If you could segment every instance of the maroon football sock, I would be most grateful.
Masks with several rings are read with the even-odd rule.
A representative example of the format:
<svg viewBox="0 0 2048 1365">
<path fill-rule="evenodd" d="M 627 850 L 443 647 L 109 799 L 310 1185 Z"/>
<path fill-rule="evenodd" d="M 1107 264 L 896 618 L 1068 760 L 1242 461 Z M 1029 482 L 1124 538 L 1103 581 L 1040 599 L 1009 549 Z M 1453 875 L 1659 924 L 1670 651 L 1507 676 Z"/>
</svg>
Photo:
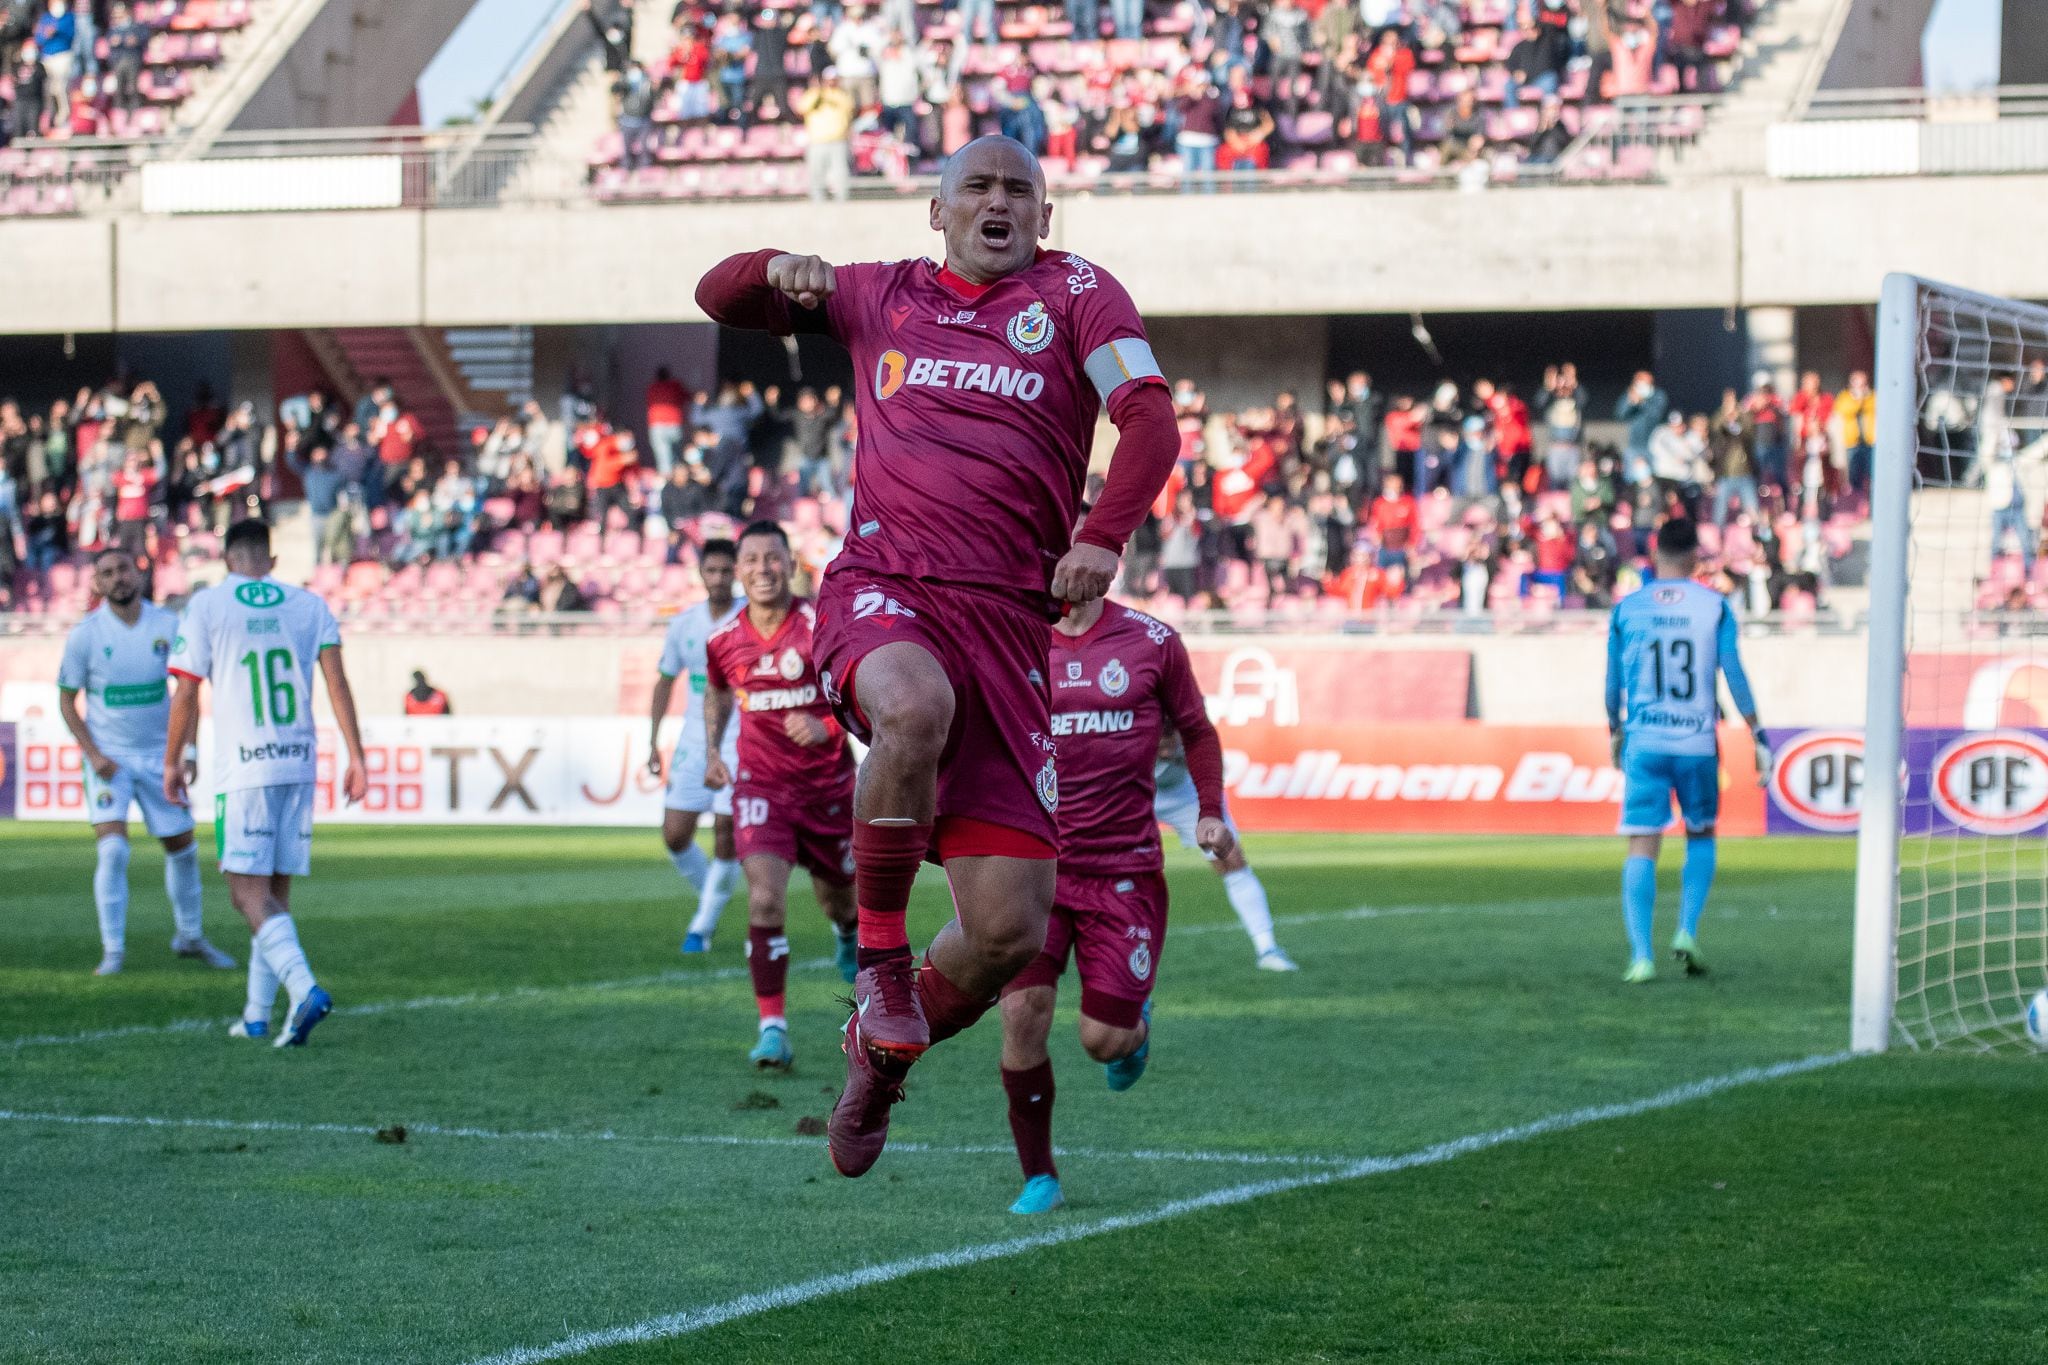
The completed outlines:
<svg viewBox="0 0 2048 1365">
<path fill-rule="evenodd" d="M 1008 1099 L 1008 1117 L 1023 1173 L 1027 1180 L 1040 1175 L 1058 1176 L 1053 1158 L 1052 1127 L 1055 1087 L 1052 1065 L 1049 1059 L 1033 1067 L 1020 1070 L 1001 1069 L 1002 1082 Z"/>
<path fill-rule="evenodd" d="M 789 964 L 789 941 L 783 930 L 750 926 L 748 931 L 747 960 L 760 1017 L 764 1020 L 786 1016 L 786 986 Z"/>
<path fill-rule="evenodd" d="M 908 960 L 910 954 L 904 920 L 913 882 L 931 844 L 931 824 L 885 824 L 862 821 L 855 823 L 852 845 L 855 865 L 859 965 L 866 968 L 891 959 Z"/>
<path fill-rule="evenodd" d="M 968 995 L 947 978 L 927 959 L 916 975 L 921 1005 L 929 1028 L 931 1041 L 935 1044 L 968 1029 L 994 1004 L 994 1000 L 978 1000 Z"/>
</svg>

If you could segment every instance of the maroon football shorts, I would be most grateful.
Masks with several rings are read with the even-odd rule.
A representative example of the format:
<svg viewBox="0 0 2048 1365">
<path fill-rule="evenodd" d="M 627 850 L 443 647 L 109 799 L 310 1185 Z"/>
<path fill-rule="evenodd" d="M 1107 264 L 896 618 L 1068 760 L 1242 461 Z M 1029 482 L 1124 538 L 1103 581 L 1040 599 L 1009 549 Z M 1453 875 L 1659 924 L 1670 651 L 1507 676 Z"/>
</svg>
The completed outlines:
<svg viewBox="0 0 2048 1365">
<path fill-rule="evenodd" d="M 800 793 L 741 785 L 735 788 L 733 803 L 736 849 L 741 861 L 753 856 L 771 856 L 807 870 L 824 883 L 837 886 L 850 885 L 855 877 L 852 848 L 852 786 L 849 781 L 841 789 Z"/>
<path fill-rule="evenodd" d="M 1168 894 L 1162 872 L 1105 875 L 1059 872 L 1044 948 L 1004 990 L 1005 994 L 1031 987 L 1056 984 L 1064 972 L 1069 953 L 1076 959 L 1081 983 L 1081 1014 L 1113 1027 L 1135 1028 L 1155 980 L 1167 922 Z"/>
<path fill-rule="evenodd" d="M 954 689 L 955 711 L 936 786 L 939 817 L 963 817 L 1017 830 L 1057 847 L 1057 780 L 1049 714 L 1049 628 L 1047 618 L 1024 596 L 851 569 L 826 572 L 818 596 L 814 654 L 823 687 L 843 725 L 865 742 L 870 732 L 857 707 L 859 662 L 879 646 L 902 639 L 918 644 L 939 661 Z"/>
</svg>

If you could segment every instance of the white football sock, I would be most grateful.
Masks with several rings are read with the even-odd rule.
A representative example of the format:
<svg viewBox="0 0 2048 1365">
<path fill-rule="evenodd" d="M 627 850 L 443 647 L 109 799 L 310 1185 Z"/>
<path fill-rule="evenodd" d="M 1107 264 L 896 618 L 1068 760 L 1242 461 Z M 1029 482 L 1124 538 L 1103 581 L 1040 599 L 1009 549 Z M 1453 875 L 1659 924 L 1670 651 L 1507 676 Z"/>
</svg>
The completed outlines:
<svg viewBox="0 0 2048 1365">
<path fill-rule="evenodd" d="M 97 840 L 97 862 L 93 880 L 93 886 L 101 938 L 104 952 L 118 955 L 124 952 L 126 915 L 129 897 L 128 876 L 131 853 L 129 840 L 123 835 L 109 834 Z"/>
<path fill-rule="evenodd" d="M 291 1007 L 294 1012 L 316 983 L 312 972 L 299 943 L 291 916 L 285 913 L 273 915 L 262 924 L 255 937 L 256 945 L 269 964 L 271 970 L 287 991 Z"/>
<path fill-rule="evenodd" d="M 176 936 L 183 940 L 197 940 L 203 937 L 203 903 L 198 849 L 195 843 L 179 851 L 165 854 L 165 887 L 172 905 Z"/>
<path fill-rule="evenodd" d="M 257 937 L 252 935 L 248 967 L 247 995 L 243 1017 L 245 1021 L 269 1022 L 274 1011 L 275 1001 L 280 984 L 277 975 L 270 967 Z"/>
<path fill-rule="evenodd" d="M 1224 875 L 1223 880 L 1228 899 L 1258 953 L 1262 954 L 1278 946 L 1272 928 L 1272 918 L 1265 889 L 1253 869 L 1248 866 Z"/>
<path fill-rule="evenodd" d="M 693 894 L 701 895 L 708 861 L 703 850 L 693 841 L 682 849 L 670 852 L 670 858 L 677 871 L 689 886 Z"/>
<path fill-rule="evenodd" d="M 689 927 L 690 933 L 708 936 L 715 931 L 731 893 L 732 883 L 740 865 L 736 860 L 715 859 L 710 862 L 700 896 L 698 909 Z"/>
</svg>

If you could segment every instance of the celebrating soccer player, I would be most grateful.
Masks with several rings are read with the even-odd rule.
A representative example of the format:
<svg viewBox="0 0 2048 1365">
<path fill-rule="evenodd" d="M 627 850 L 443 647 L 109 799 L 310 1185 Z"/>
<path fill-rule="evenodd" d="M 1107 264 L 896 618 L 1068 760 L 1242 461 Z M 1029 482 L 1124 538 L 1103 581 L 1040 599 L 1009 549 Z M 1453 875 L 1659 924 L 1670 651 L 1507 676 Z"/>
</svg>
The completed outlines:
<svg viewBox="0 0 2048 1365">
<path fill-rule="evenodd" d="M 735 854 L 730 787 L 712 790 L 704 782 L 708 750 L 704 729 L 703 700 L 706 687 L 706 642 L 712 633 L 728 624 L 745 605 L 733 595 L 736 548 L 730 540 L 708 539 L 698 551 L 699 574 L 707 599 L 676 616 L 667 628 L 652 697 L 648 771 L 659 777 L 663 772 L 658 730 L 667 714 L 676 680 L 687 675 L 689 689 L 683 726 L 667 769 L 662 836 L 674 866 L 699 899 L 680 949 L 684 954 L 707 952 L 739 866 Z M 699 820 L 705 811 L 713 812 L 713 859 L 707 861 L 695 838 Z M 720 754 L 728 770 L 737 764 L 737 729 L 730 732 Z"/>
<path fill-rule="evenodd" d="M 789 952 L 786 930 L 787 889 L 794 865 L 808 869 L 815 893 L 840 939 L 842 964 L 851 965 L 855 923 L 852 838 L 855 760 L 824 696 L 814 658 L 816 616 L 812 603 L 795 599 L 791 591 L 793 557 L 786 535 L 774 521 L 749 524 L 738 540 L 737 576 L 748 600 L 740 613 L 708 639 L 704 721 L 708 751 L 704 783 L 715 790 L 732 784 L 738 851 L 747 880 L 749 911 L 748 961 L 759 1012 L 758 1037 L 750 1058 L 760 1068 L 787 1068 L 792 1062 L 785 1007 Z M 721 744 L 735 702 L 741 711 L 735 771 L 728 771 Z"/>
<path fill-rule="evenodd" d="M 1045 1213 L 1064 1202 L 1052 1155 L 1051 1122 L 1055 1088 L 1048 1048 L 1057 984 L 1072 954 L 1081 980 L 1080 1041 L 1091 1057 L 1105 1064 L 1110 1090 L 1128 1090 L 1143 1074 L 1149 1054 L 1150 1000 L 1163 947 L 1168 901 L 1154 802 L 1154 762 L 1165 728 L 1178 732 L 1196 794 L 1196 844 L 1212 857 L 1229 857 L 1236 843 L 1223 812 L 1221 748 L 1183 644 L 1168 626 L 1133 609 L 1099 599 L 1076 606 L 1051 634 L 1052 730 L 1061 748 L 1060 854 L 1054 902 L 1044 949 L 1002 992 L 1002 1080 L 1009 1104 L 1009 1120 L 1026 1183 L 1011 1212 Z"/>
<path fill-rule="evenodd" d="M 346 751 L 342 791 L 347 802 L 361 801 L 368 784 L 356 712 L 342 660 L 337 622 L 320 596 L 273 581 L 269 527 L 254 519 L 230 526 L 223 545 L 228 574 L 220 584 L 195 594 L 187 604 L 171 654 L 170 671 L 179 681 L 172 701 L 162 792 L 175 805 L 189 804 L 181 757 L 197 733 L 202 683 L 214 686 L 215 841 L 232 902 L 253 931 L 245 1012 L 229 1031 L 240 1038 L 268 1038 L 279 984 L 289 993 L 289 1010 L 274 1046 L 302 1045 L 333 1006 L 327 992 L 318 985 L 302 950 L 290 911 L 291 877 L 309 875 L 317 758 L 312 685 L 317 662 Z"/>
<path fill-rule="evenodd" d="M 879 1158 L 907 1070 L 930 1045 L 971 1026 L 1042 947 L 1053 890 L 1058 784 L 1048 714 L 1046 625 L 1064 605 L 1098 600 L 1113 580 L 1123 543 L 1158 493 L 1179 452 L 1169 395 L 1130 297 L 1103 269 L 1077 256 L 1038 250 L 1052 223 L 1042 168 L 1024 145 L 994 136 L 971 142 L 949 159 L 928 218 L 945 240 L 945 260 L 835 266 L 818 257 L 766 250 L 727 259 L 701 280 L 696 297 L 709 316 L 732 327 L 831 334 L 852 352 L 859 436 L 850 534 L 820 586 L 819 677 L 843 721 L 872 745 L 859 773 L 854 834 L 861 970 L 845 1038 L 849 1077 L 827 1126 L 832 1160 L 842 1175 L 860 1176 Z M 944 864 L 957 910 L 915 971 L 903 922 L 912 883 L 929 850 Z M 1078 539 L 1071 535 L 1100 402 L 1120 431 L 1105 490 Z"/>
<path fill-rule="evenodd" d="M 1299 971 L 1298 966 L 1277 942 L 1266 890 L 1240 844 L 1234 840 L 1228 852 L 1217 854 L 1204 849 L 1211 867 L 1222 880 L 1228 900 L 1254 947 L 1256 969 L 1282 973 Z M 1164 733 L 1154 769 L 1156 792 L 1154 807 L 1156 821 L 1174 830 L 1184 848 L 1201 849 L 1198 832 L 1201 808 L 1179 736 Z M 1236 834 L 1225 799 L 1223 818 Z"/>
<path fill-rule="evenodd" d="M 80 748 L 88 817 L 97 837 L 97 865 L 93 880 L 103 954 L 95 975 L 120 973 L 124 960 L 130 850 L 127 821 L 131 807 L 139 805 L 148 834 L 161 841 L 165 852 L 165 881 L 175 924 L 172 952 L 230 970 L 236 961 L 207 942 L 202 932 L 202 893 L 191 811 L 164 799 L 165 741 L 169 719 L 167 664 L 177 629 L 177 614 L 144 600 L 139 570 L 129 553 L 114 546 L 99 552 L 93 561 L 93 589 L 102 604 L 78 623 L 67 637 L 59 672 L 59 710 Z M 86 694 L 85 714 L 79 713 L 78 693 Z M 182 767 L 190 760 L 181 751 L 174 760 Z"/>
<path fill-rule="evenodd" d="M 1716 872 L 1715 828 L 1720 800 L 1717 736 L 1717 674 L 1725 675 L 1731 695 L 1754 740 L 1759 781 L 1768 781 L 1771 754 L 1739 655 L 1736 620 L 1727 599 L 1693 579 L 1699 544 L 1692 522 L 1674 518 L 1655 533 L 1656 577 L 1616 605 L 1611 617 L 1604 693 L 1613 754 L 1626 779 L 1620 832 L 1629 840 L 1623 878 L 1623 906 L 1632 959 L 1623 980 L 1634 985 L 1654 980 L 1652 949 L 1657 859 L 1675 794 L 1687 833 L 1679 927 L 1671 948 L 1688 976 L 1705 972 L 1696 937 Z"/>
</svg>

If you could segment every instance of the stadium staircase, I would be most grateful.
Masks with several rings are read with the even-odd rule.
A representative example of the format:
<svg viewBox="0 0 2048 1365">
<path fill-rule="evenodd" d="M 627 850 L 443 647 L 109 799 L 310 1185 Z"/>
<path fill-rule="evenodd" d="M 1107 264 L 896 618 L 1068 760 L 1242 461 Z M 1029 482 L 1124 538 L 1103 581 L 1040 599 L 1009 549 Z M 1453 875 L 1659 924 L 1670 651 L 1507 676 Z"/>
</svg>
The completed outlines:
<svg viewBox="0 0 2048 1365">
<path fill-rule="evenodd" d="M 1661 160 L 1663 170 L 1681 170 L 1689 174 L 1754 174 L 1764 167 L 1764 138 L 1769 125 L 1792 116 L 1809 96 L 1839 36 L 1851 0 L 1777 0 L 1758 17 L 1739 51 L 1727 90 L 1717 100 L 1697 139 L 1689 144 L 1665 147 Z"/>
<path fill-rule="evenodd" d="M 579 6 L 567 6 L 539 56 L 531 63 L 526 78 L 500 103 L 503 121 L 530 123 L 535 129 L 532 151 L 508 179 L 504 197 L 509 201 L 553 197 L 570 186 L 561 183 L 564 167 L 573 168 L 581 185 L 581 171 L 592 147 L 614 128 L 611 74 L 604 67 L 602 51 Z M 651 64 L 665 55 L 672 36 L 670 21 L 673 6 L 660 0 L 636 0 L 633 44 L 636 58 Z"/>
<path fill-rule="evenodd" d="M 532 339 L 530 328 L 459 329 L 450 333 L 425 327 L 311 330 L 303 334 L 336 392 L 351 405 L 380 377 L 388 378 L 423 429 L 428 450 L 439 455 L 467 450 L 467 426 L 494 421 L 530 396 L 532 383 Z"/>
<path fill-rule="evenodd" d="M 268 0 L 252 9 L 252 23 L 244 30 L 217 78 L 196 91 L 179 112 L 178 124 L 183 133 L 172 155 L 183 158 L 200 155 L 233 124 L 249 101 L 267 82 L 329 0 Z"/>
</svg>

